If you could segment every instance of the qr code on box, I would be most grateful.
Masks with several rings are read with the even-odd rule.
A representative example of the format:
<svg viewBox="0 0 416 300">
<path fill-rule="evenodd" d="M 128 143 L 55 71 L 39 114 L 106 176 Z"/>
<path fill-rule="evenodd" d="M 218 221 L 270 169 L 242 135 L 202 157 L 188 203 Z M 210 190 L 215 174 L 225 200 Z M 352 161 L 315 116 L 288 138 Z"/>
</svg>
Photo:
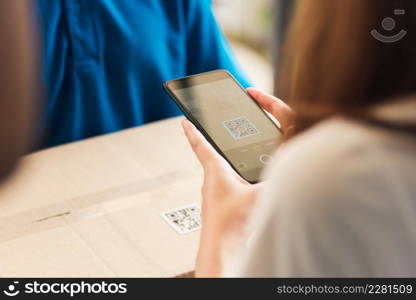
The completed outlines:
<svg viewBox="0 0 416 300">
<path fill-rule="evenodd" d="M 223 125 L 230 134 L 235 140 L 239 140 L 245 138 L 257 135 L 260 133 L 258 129 L 254 126 L 254 124 L 249 121 L 246 117 L 243 116 L 241 117 L 225 121 L 222 122 Z"/>
<path fill-rule="evenodd" d="M 200 229 L 201 225 L 200 210 L 200 206 L 197 204 L 192 204 L 181 207 L 162 213 L 161 214 L 162 218 L 178 232 L 178 233 L 183 234 L 195 231 Z"/>
</svg>

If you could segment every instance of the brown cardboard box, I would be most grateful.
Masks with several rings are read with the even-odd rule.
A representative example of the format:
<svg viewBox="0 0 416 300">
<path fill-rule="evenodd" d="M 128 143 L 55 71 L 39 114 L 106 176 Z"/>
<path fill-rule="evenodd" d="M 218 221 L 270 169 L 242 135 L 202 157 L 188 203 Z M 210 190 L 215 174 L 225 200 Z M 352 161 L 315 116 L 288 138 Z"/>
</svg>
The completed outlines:
<svg viewBox="0 0 416 300">
<path fill-rule="evenodd" d="M 179 120 L 175 118 L 128 130 L 61 146 L 34 153 L 24 158 L 22 166 L 11 180 L 0 188 L 0 276 L 17 277 L 37 277 L 41 276 L 56 277 L 134 277 L 138 276 L 155 277 L 179 276 L 192 271 L 196 254 L 199 231 L 180 235 L 163 220 L 159 213 L 178 207 L 200 201 L 201 170 L 183 135 Z"/>
</svg>

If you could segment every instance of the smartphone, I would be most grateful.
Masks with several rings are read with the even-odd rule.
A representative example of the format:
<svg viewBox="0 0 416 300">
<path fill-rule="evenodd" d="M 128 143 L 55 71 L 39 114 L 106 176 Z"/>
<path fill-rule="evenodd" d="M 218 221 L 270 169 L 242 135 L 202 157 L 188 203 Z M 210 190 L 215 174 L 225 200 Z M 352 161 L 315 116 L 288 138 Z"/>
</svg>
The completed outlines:
<svg viewBox="0 0 416 300">
<path fill-rule="evenodd" d="M 200 131 L 212 145 L 247 182 L 254 183 L 259 182 L 262 169 L 272 162 L 272 156 L 282 139 L 282 132 L 276 124 L 247 93 L 244 89 L 230 73 L 224 70 L 218 70 L 168 81 L 164 85 L 166 90 L 186 116 Z"/>
</svg>

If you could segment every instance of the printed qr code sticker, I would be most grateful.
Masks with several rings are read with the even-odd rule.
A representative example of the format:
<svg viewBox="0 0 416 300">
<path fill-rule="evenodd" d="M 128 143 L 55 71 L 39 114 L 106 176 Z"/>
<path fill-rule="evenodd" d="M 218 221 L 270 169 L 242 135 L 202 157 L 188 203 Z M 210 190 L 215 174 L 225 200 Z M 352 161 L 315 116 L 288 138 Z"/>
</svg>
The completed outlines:
<svg viewBox="0 0 416 300">
<path fill-rule="evenodd" d="M 245 138 L 247 138 L 253 136 L 258 135 L 260 132 L 248 118 L 244 116 L 241 117 L 229 120 L 223 121 L 222 124 L 229 133 L 235 140 L 239 140 Z"/>
<path fill-rule="evenodd" d="M 170 210 L 166 212 L 161 213 L 161 217 L 173 228 L 180 234 L 184 234 L 192 232 L 201 229 L 200 206 L 195 203 Z"/>
</svg>

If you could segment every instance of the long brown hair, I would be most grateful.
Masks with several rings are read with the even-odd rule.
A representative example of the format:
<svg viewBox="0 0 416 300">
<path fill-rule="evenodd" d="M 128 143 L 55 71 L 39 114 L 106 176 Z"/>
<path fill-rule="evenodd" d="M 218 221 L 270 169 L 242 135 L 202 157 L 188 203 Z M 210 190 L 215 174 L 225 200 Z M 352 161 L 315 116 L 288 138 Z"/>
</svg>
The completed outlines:
<svg viewBox="0 0 416 300">
<path fill-rule="evenodd" d="M 416 94 L 416 31 L 416 0 L 297 0 L 298 2 L 283 53 L 283 63 L 278 80 L 279 96 L 288 101 L 297 113 L 296 133 L 306 129 L 324 119 L 334 115 L 343 115 L 361 119 L 372 106 L 388 101 L 394 101 L 402 96 Z M 402 29 L 409 31 L 402 39 L 393 43 L 377 40 L 371 33 L 373 29 L 385 35 L 394 35 Z M 393 20 L 397 21 L 395 29 L 388 32 L 382 25 L 382 21 L 389 16 L 390 28 Z"/>
</svg>

